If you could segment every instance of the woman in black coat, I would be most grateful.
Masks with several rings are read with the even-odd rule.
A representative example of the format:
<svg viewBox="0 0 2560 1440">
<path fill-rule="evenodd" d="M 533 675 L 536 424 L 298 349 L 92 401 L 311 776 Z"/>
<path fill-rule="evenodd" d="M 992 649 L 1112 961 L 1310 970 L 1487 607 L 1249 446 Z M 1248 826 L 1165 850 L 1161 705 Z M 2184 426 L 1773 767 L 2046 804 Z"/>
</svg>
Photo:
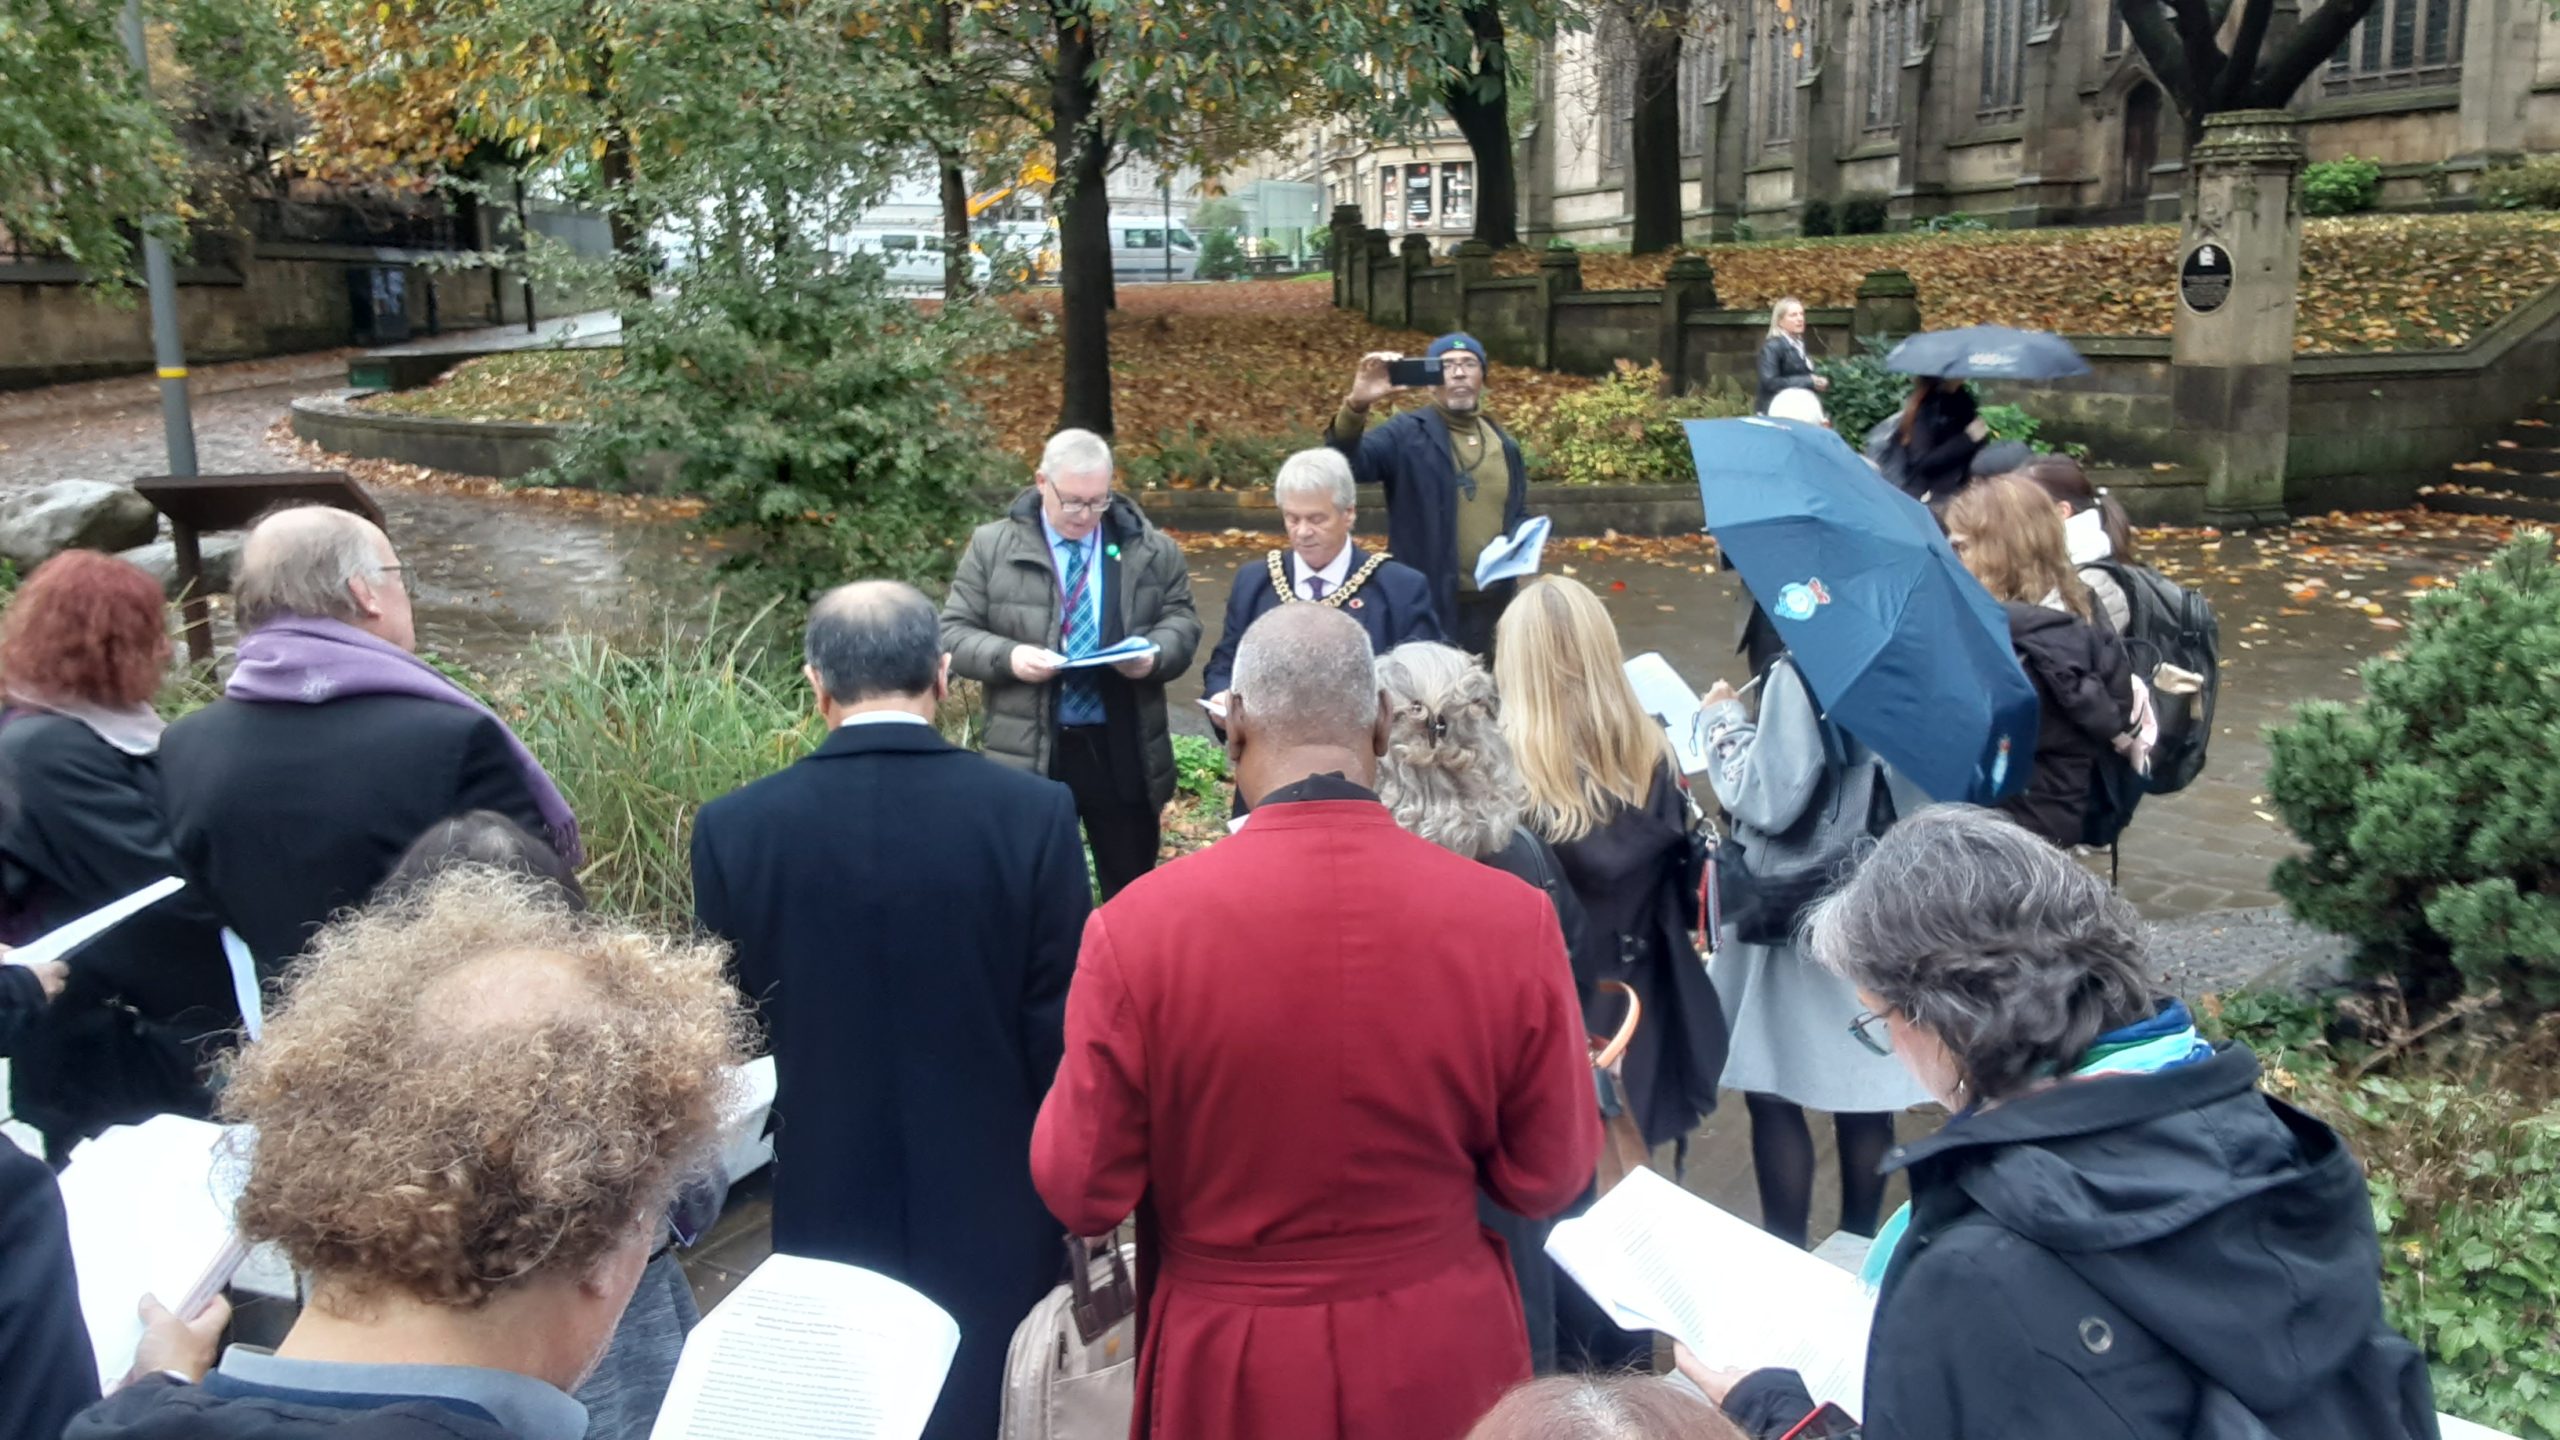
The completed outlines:
<svg viewBox="0 0 2560 1440">
<path fill-rule="evenodd" d="M 1919 377 L 1902 409 L 1871 434 L 1869 452 L 1886 477 L 1910 495 L 1941 509 L 1965 488 L 1971 478 L 1971 462 L 1989 436 L 1988 427 L 1980 419 L 1976 399 L 1962 380 Z"/>
<path fill-rule="evenodd" d="M 2259 1091 L 2259 1064 L 2245 1048 L 2208 1046 L 2179 1001 L 2155 998 L 2142 920 L 2092 872 L 1990 811 L 1939 805 L 1897 823 L 1846 885 L 1817 909 L 1806 936 L 1810 958 L 1851 980 L 1867 1008 L 1857 1033 L 1897 1055 L 1954 1116 L 1936 1135 L 1889 1152 L 1887 1167 L 1907 1174 L 1913 1200 L 1880 1234 L 1865 1269 L 1881 1285 L 1865 1357 L 1863 1434 L 1870 1440 L 2067 1436 L 2077 1440 L 2235 1440 L 2318 1436 L 2325 1440 L 2434 1440 L 2435 1408 L 2423 1356 L 2384 1319 L 2371 1202 L 2357 1162 L 2329 1127 Z M 1681 1365 L 1758 1440 L 1805 1431 L 1813 1405 L 1795 1371 L 1708 1372 L 1683 1350 Z"/>
<path fill-rule="evenodd" d="M 2114 762 L 2137 763 L 2142 753 L 2136 679 L 2121 641 L 2110 628 L 2094 622 L 2090 594 L 2070 564 L 2062 521 L 2040 488 L 2027 480 L 2006 476 L 1973 485 L 1945 511 L 1950 540 L 1969 570 L 2007 610 L 2014 652 L 2039 697 L 2040 719 L 2033 768 L 2027 787 L 2000 807 L 2029 830 L 2061 847 L 2083 843 L 2104 767 Z"/>
<path fill-rule="evenodd" d="M 23 939 L 41 933 L 180 871 L 159 812 L 156 749 L 161 724 L 150 706 L 171 654 L 159 583 L 127 562 L 94 552 L 72 550 L 37 567 L 0 619 L 0 680 L 9 704 L 0 725 L 0 888 Z M 41 1131 L 54 1164 L 64 1163 L 73 1144 L 105 1127 L 167 1112 L 203 1117 L 210 1109 L 200 1070 L 239 1022 L 214 920 L 189 890 L 181 890 L 99 937 L 74 957 L 67 985 L 38 1022 L 25 1026 L 11 1047 L 11 1103 L 15 1115 Z"/>
<path fill-rule="evenodd" d="M 1820 393 L 1828 390 L 1830 382 L 1815 372 L 1804 341 L 1806 314 L 1802 300 L 1787 296 L 1772 305 L 1770 329 L 1757 357 L 1758 380 L 1753 413 L 1767 415 L 1774 397 L 1783 390 L 1801 388 Z"/>
<path fill-rule="evenodd" d="M 1379 797 L 1405 830 L 1538 887 L 1552 901 L 1585 1009 L 1593 1005 L 1590 977 L 1597 963 L 1589 952 L 1587 919 L 1551 847 L 1521 823 L 1528 796 L 1500 723 L 1497 691 L 1480 661 L 1453 646 L 1410 641 L 1379 657 L 1375 669 L 1392 716 L 1389 744 L 1379 769 Z M 1554 1221 L 1522 1217 L 1479 1195 L 1479 1218 L 1505 1241 L 1519 1287 L 1535 1373 L 1550 1374 L 1558 1368 L 1559 1279 L 1543 1248 Z"/>
</svg>

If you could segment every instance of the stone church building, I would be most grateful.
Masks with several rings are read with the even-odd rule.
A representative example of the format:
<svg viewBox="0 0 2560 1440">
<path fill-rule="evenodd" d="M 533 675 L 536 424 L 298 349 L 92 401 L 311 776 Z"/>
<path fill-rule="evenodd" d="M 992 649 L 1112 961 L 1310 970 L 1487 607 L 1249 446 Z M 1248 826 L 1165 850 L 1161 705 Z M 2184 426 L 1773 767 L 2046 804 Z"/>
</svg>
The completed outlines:
<svg viewBox="0 0 2560 1440">
<path fill-rule="evenodd" d="M 2150 77 L 2113 5 L 2094 0 L 1700 0 L 1683 51 L 1681 99 L 1687 229 L 1695 237 L 1795 233 L 1808 202 L 1880 197 L 1898 225 L 1958 212 L 2006 226 L 2175 218 L 2183 173 L 2183 129 L 2174 108 Z M 2480 169 L 2528 151 L 2560 151 L 2560 16 L 2543 0 L 2377 0 L 2375 9 L 2294 100 L 2311 160 L 2358 156 L 2381 164 L 2385 208 L 2423 208 L 2464 197 Z M 1625 169 L 1634 92 L 1634 43 L 1623 20 L 1606 19 L 1549 43 L 1535 68 L 1533 119 L 1518 129 L 1524 238 L 1602 242 L 1626 238 Z M 1436 135 L 1380 143 L 1342 132 L 1306 135 L 1295 150 L 1254 167 L 1267 176 L 1321 182 L 1328 204 L 1358 203 L 1369 222 L 1449 249 L 1473 227 L 1474 165 L 1464 142 L 1444 119 Z M 2278 0 L 2278 25 L 2289 23 L 2295 0 Z"/>
</svg>

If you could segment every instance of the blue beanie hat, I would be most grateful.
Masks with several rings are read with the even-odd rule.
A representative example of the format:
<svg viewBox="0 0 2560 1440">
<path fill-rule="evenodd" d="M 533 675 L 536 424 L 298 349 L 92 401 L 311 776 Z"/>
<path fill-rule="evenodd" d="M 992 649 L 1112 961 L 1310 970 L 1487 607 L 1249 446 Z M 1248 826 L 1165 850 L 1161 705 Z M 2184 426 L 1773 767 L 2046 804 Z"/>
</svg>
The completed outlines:
<svg viewBox="0 0 2560 1440">
<path fill-rule="evenodd" d="M 1426 351 L 1426 359 L 1439 359 L 1454 351 L 1473 355 L 1482 364 L 1489 363 L 1489 358 L 1480 342 L 1466 332 L 1451 332 L 1440 337 L 1432 342 Z"/>
</svg>

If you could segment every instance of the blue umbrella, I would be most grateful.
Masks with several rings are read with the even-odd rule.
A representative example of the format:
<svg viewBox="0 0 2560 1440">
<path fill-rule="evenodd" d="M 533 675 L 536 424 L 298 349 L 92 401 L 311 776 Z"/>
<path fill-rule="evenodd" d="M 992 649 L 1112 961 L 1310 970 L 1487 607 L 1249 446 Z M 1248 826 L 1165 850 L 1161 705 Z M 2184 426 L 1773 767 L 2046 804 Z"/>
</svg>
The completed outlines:
<svg viewBox="0 0 2560 1440">
<path fill-rule="evenodd" d="M 1885 369 L 1909 375 L 1976 379 L 2042 381 L 2090 373 L 2090 366 L 2068 342 L 2051 333 L 1985 325 L 1911 335 L 1896 345 L 1884 360 Z"/>
<path fill-rule="evenodd" d="M 1753 418 L 1686 421 L 1709 530 L 1771 619 L 1816 699 L 1829 716 L 1936 800 L 1987 803 L 2022 790 L 2033 764 L 2039 699 L 2014 656 L 2005 612 L 1960 563 L 1928 509 L 1886 482 L 1830 430 L 1797 422 Z"/>
</svg>

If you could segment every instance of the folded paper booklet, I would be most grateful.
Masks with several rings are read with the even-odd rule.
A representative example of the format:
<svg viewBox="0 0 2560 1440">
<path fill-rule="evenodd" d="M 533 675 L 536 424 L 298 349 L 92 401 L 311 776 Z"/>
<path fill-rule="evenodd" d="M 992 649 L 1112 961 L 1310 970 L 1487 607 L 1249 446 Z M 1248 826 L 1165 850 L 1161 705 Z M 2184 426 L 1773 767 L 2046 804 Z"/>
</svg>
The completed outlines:
<svg viewBox="0 0 2560 1440">
<path fill-rule="evenodd" d="M 650 1440 L 917 1440 L 932 1413 L 960 1339 L 954 1319 L 919 1292 L 877 1273 L 834 1262 L 777 1254 L 764 1261 L 688 1336 Z"/>
<path fill-rule="evenodd" d="M 1700 708 L 1697 694 L 1658 652 L 1648 652 L 1625 662 L 1624 670 L 1642 708 L 1665 726 L 1683 774 L 1696 774 L 1708 768 L 1708 756 L 1696 723 Z"/>
<path fill-rule="evenodd" d="M 1054 651 L 1043 651 L 1059 669 L 1068 669 L 1111 665 L 1158 652 L 1161 647 L 1142 637 L 1131 636 L 1113 645 L 1078 657 L 1069 657 Z"/>
<path fill-rule="evenodd" d="M 1705 1365 L 1720 1369 L 1794 1368 L 1814 1397 L 1859 1415 L 1868 1334 L 1875 1298 L 1858 1279 L 1684 1190 L 1649 1169 L 1631 1174 L 1582 1216 L 1555 1225 L 1546 1251 L 1622 1329 L 1660 1331 L 1684 1343 Z"/>
<path fill-rule="evenodd" d="M 72 920 L 9 952 L 7 963 L 28 966 L 66 959 L 112 928 L 185 886 L 184 878 L 170 875 Z"/>
<path fill-rule="evenodd" d="M 1477 585 L 1481 588 L 1504 580 L 1520 578 L 1537 573 L 1544 545 L 1551 531 L 1551 519 L 1543 515 L 1528 517 L 1513 534 L 1497 537 L 1486 545 L 1479 555 L 1474 572 Z"/>
<path fill-rule="evenodd" d="M 230 1158 L 227 1127 L 173 1115 L 159 1115 L 139 1125 L 113 1127 L 80 1145 L 59 1178 L 83 1312 L 103 1387 L 121 1379 L 131 1367 L 143 1331 L 136 1307 L 147 1292 L 182 1316 L 200 1309 L 227 1283 L 247 1255 L 230 1219 L 244 1169 Z"/>
</svg>

